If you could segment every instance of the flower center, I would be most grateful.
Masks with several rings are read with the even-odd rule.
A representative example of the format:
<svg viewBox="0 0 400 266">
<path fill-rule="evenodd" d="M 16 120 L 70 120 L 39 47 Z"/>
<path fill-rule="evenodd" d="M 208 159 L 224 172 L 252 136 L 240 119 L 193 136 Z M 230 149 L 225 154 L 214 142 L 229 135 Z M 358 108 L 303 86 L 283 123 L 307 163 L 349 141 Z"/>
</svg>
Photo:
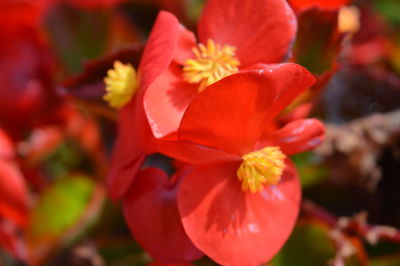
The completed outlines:
<svg viewBox="0 0 400 266">
<path fill-rule="evenodd" d="M 129 102 L 134 94 L 136 90 L 138 82 L 135 70 L 131 64 L 124 64 L 115 60 L 113 69 L 108 70 L 107 75 L 104 79 L 106 86 L 106 93 L 103 97 L 104 100 L 108 102 L 110 106 L 119 109 Z"/>
<path fill-rule="evenodd" d="M 192 49 L 196 59 L 189 59 L 184 63 L 183 70 L 183 76 L 186 81 L 190 83 L 199 83 L 199 91 L 201 92 L 204 88 L 221 79 L 227 76 L 238 72 L 239 61 L 235 56 L 235 46 L 215 44 L 214 40 L 208 39 L 207 46 L 200 44 Z"/>
<path fill-rule="evenodd" d="M 280 148 L 276 146 L 266 147 L 260 150 L 249 153 L 243 156 L 243 160 L 237 172 L 237 176 L 240 181 L 242 181 L 242 191 L 249 191 L 254 193 L 262 190 L 264 185 L 275 185 L 279 182 L 285 167 L 285 160 L 286 156 L 281 152 Z"/>
</svg>

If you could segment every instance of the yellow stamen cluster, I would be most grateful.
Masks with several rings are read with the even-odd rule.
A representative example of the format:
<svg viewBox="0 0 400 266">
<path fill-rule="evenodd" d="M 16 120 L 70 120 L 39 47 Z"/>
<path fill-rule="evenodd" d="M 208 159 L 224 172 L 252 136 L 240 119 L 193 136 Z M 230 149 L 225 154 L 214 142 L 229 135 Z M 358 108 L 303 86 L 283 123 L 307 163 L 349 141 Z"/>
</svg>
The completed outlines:
<svg viewBox="0 0 400 266">
<path fill-rule="evenodd" d="M 129 64 L 124 64 L 115 60 L 113 69 L 108 70 L 107 75 L 104 79 L 106 86 L 106 93 L 103 97 L 104 100 L 109 102 L 110 106 L 118 109 L 122 107 L 130 101 L 136 90 L 138 84 L 135 69 Z"/>
<path fill-rule="evenodd" d="M 195 59 L 188 59 L 183 66 L 183 76 L 186 81 L 190 83 L 199 83 L 199 91 L 202 91 L 206 87 L 219 80 L 227 76 L 238 72 L 239 61 L 235 56 L 235 46 L 215 44 L 214 40 L 208 39 L 207 46 L 200 44 L 192 49 L 195 56 Z"/>
<path fill-rule="evenodd" d="M 237 176 L 240 181 L 242 181 L 242 191 L 249 191 L 254 193 L 262 190 L 264 185 L 275 185 L 279 182 L 285 167 L 285 160 L 286 156 L 281 152 L 280 148 L 275 146 L 271 146 L 247 154 L 243 156 L 243 160 L 237 172 Z"/>
</svg>

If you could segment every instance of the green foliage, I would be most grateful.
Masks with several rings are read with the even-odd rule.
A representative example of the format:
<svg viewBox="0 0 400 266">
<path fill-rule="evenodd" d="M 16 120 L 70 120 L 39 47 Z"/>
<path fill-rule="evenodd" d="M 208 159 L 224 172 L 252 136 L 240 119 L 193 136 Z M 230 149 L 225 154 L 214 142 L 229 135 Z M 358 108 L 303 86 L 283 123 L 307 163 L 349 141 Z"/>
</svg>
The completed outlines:
<svg viewBox="0 0 400 266">
<path fill-rule="evenodd" d="M 388 257 L 385 257 L 375 258 L 371 260 L 370 266 L 399 266 L 400 264 L 400 256 L 398 253 L 397 255 Z"/>
<path fill-rule="evenodd" d="M 82 63 L 86 60 L 100 56 L 105 49 L 110 20 L 108 13 L 100 10 L 89 12 L 75 9 L 66 5 L 64 6 L 60 6 L 50 14 L 52 15 L 47 17 L 47 26 L 51 36 L 51 40 L 54 44 L 54 47 L 66 67 L 73 73 L 78 73 L 82 68 Z"/>
<path fill-rule="evenodd" d="M 283 248 L 270 263 L 271 266 L 301 266 L 299 265 L 316 266 L 327 265 L 327 262 L 335 256 L 335 248 L 333 243 L 328 237 L 326 229 L 321 226 L 312 224 L 300 224 L 295 229 L 291 236 Z"/>
<path fill-rule="evenodd" d="M 58 146 L 47 158 L 45 158 L 43 166 L 46 172 L 47 176 L 51 177 L 55 177 L 64 176 L 72 169 L 77 169 L 82 170 L 89 173 L 94 173 L 88 155 L 79 145 L 79 144 L 72 140 L 66 140 Z"/>
<path fill-rule="evenodd" d="M 305 152 L 307 153 L 302 153 L 292 156 L 292 159 L 295 164 L 300 176 L 301 183 L 303 188 L 306 188 L 315 185 L 324 180 L 327 176 L 328 169 L 322 165 L 318 165 L 319 158 L 311 152 Z"/>
<path fill-rule="evenodd" d="M 91 197 L 94 187 L 93 181 L 86 177 L 82 176 L 72 176 L 60 179 L 42 195 L 36 208 L 34 209 L 30 228 L 31 234 L 33 238 L 39 237 L 37 238 L 53 237 L 61 234 L 76 224 L 85 211 L 87 205 Z"/>
<path fill-rule="evenodd" d="M 396 25 L 396 26 L 400 26 L 400 1 L 396 0 L 380 0 L 378 1 L 374 1 L 375 8 L 390 22 Z"/>
</svg>

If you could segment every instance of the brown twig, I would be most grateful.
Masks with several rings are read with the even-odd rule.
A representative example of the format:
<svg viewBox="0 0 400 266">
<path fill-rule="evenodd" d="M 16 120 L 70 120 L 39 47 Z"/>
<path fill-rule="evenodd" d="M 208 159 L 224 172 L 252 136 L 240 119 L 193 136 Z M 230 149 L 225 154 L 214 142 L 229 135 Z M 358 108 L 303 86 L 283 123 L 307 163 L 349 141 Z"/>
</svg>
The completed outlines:
<svg viewBox="0 0 400 266">
<path fill-rule="evenodd" d="M 330 227 L 333 228 L 337 227 L 351 235 L 358 235 L 371 244 L 376 244 L 380 240 L 385 240 L 396 243 L 400 243 L 400 231 L 393 227 L 380 225 L 372 225 L 367 223 L 366 218 L 365 212 L 357 214 L 352 217 L 338 217 L 312 202 L 308 200 L 305 200 L 302 205 L 302 209 L 305 214 L 309 215 Z"/>
<path fill-rule="evenodd" d="M 381 176 L 381 171 L 377 162 L 382 153 L 383 149 L 392 145 L 400 140 L 400 109 L 386 114 L 374 114 L 370 116 L 354 120 L 348 123 L 342 125 L 326 124 L 326 134 L 324 143 L 316 149 L 316 153 L 326 158 L 327 162 L 333 165 L 334 169 L 338 170 L 334 174 L 336 181 L 347 177 L 358 176 L 362 177 L 362 183 L 367 185 L 370 190 L 374 190 Z M 340 165 L 342 167 L 335 167 Z"/>
<path fill-rule="evenodd" d="M 400 231 L 392 227 L 380 225 L 372 225 L 367 223 L 366 213 L 357 214 L 352 217 L 338 217 L 312 202 L 307 200 L 305 200 L 302 205 L 302 209 L 305 214 L 323 223 L 331 229 L 330 237 L 334 242 L 337 250 L 335 258 L 330 261 L 330 265 L 335 266 L 345 265 L 344 263 L 345 259 L 356 253 L 364 253 L 357 255 L 365 261 L 366 259 L 366 254 L 360 250 L 360 248 L 355 247 L 354 243 L 361 243 L 361 241 L 365 241 L 372 245 L 377 244 L 379 241 L 384 240 L 396 243 L 400 243 Z"/>
</svg>

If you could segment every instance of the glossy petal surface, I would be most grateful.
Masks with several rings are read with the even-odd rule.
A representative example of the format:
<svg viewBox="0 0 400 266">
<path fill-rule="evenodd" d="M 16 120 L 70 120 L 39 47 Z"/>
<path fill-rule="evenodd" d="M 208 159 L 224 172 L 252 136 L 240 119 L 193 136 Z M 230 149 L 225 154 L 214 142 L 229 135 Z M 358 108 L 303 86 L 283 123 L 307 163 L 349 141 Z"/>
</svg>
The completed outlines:
<svg viewBox="0 0 400 266">
<path fill-rule="evenodd" d="M 263 0 L 233 0 L 227 1 L 209 0 L 206 4 L 198 26 L 199 39 L 201 43 L 206 43 L 208 39 L 213 39 L 216 43 L 233 45 L 237 48 L 236 53 L 241 63 L 241 67 L 247 67 L 253 64 L 260 63 L 277 63 L 284 59 L 288 52 L 296 33 L 297 25 L 295 16 L 286 1 L 278 0 L 271 0 L 267 1 Z"/>
<path fill-rule="evenodd" d="M 178 21 L 175 16 L 168 12 L 161 11 L 158 16 L 152 30 L 143 54 L 139 68 L 141 88 L 147 88 L 170 64 L 175 54 L 180 36 L 180 26 Z"/>
<path fill-rule="evenodd" d="M 301 66 L 294 64 L 267 65 L 261 70 L 253 70 L 232 75 L 213 84 L 195 98 L 187 109 L 182 119 L 179 134 L 179 138 L 223 150 L 230 153 L 242 155 L 254 149 L 255 145 L 269 121 L 282 111 L 292 100 L 313 83 L 314 79 L 310 73 Z"/>
<path fill-rule="evenodd" d="M 286 168 L 281 183 L 275 187 L 266 188 L 260 193 L 246 193 L 241 190 L 241 184 L 235 175 L 239 163 L 226 163 L 196 169 L 185 178 L 182 182 L 178 196 L 178 205 L 185 230 L 195 245 L 217 263 L 224 265 L 259 265 L 267 261 L 280 249 L 292 230 L 298 215 L 300 199 L 300 188 L 296 172 L 292 166 Z"/>
<path fill-rule="evenodd" d="M 273 136 L 275 144 L 278 145 L 285 154 L 289 155 L 313 149 L 322 143 L 324 136 L 324 132 L 325 132 L 323 124 L 319 121 L 315 119 L 303 119 L 294 121 L 288 124 L 281 129 L 275 132 Z"/>
<path fill-rule="evenodd" d="M 120 110 L 118 128 L 118 135 L 113 153 L 108 178 L 108 188 L 111 199 L 116 200 L 122 196 L 129 187 L 137 171 L 141 165 L 147 151 L 151 145 L 147 137 L 151 133 L 146 125 L 147 121 L 140 120 L 145 118 L 139 114 L 140 109 L 137 107 L 138 101 L 136 99 Z"/>
<path fill-rule="evenodd" d="M 180 68 L 177 64 L 171 64 L 171 66 L 150 85 L 147 90 L 144 97 L 144 107 L 154 136 L 157 138 L 165 137 L 172 134 L 175 134 L 178 128 L 184 112 L 189 104 L 198 93 L 197 87 L 199 86 L 190 84 L 182 80 L 182 72 Z"/>
</svg>

